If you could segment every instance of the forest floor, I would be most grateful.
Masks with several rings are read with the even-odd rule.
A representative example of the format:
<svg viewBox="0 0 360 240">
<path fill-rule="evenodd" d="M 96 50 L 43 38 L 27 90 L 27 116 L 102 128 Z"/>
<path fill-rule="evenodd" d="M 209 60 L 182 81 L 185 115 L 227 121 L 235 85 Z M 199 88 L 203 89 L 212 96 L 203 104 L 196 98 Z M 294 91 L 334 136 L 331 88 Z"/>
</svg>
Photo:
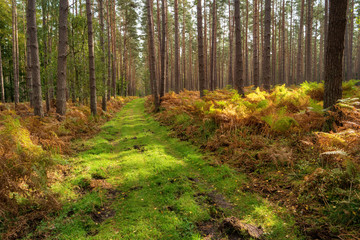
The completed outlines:
<svg viewBox="0 0 360 240">
<path fill-rule="evenodd" d="M 250 239 L 263 234 L 268 239 L 303 239 L 292 215 L 289 210 L 275 205 L 251 191 L 242 190 L 251 184 L 247 177 L 225 165 L 214 164 L 214 160 L 189 143 L 172 137 L 168 128 L 161 125 L 145 112 L 144 99 L 136 99 L 126 105 L 115 118 L 105 124 L 98 135 L 89 140 L 76 143 L 83 151 L 76 156 L 64 160 L 64 167 L 53 174 L 52 191 L 57 192 L 63 206 L 61 210 L 47 217 L 27 239 L 202 239 Z"/>
</svg>

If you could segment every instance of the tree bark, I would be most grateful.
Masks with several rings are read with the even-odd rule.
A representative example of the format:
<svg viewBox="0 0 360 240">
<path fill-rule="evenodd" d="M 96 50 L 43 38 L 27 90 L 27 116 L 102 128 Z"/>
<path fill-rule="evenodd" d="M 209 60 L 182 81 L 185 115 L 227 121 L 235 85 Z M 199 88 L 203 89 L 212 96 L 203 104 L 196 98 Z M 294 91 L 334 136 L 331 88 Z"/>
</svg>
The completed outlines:
<svg viewBox="0 0 360 240">
<path fill-rule="evenodd" d="M 106 21 L 107 25 L 107 59 L 108 67 L 107 86 L 107 100 L 109 101 L 111 97 L 111 90 L 112 86 L 111 81 L 112 78 L 111 73 L 112 75 L 111 66 L 112 62 L 111 61 L 111 37 L 110 33 L 111 29 L 110 20 L 110 0 L 107 0 L 107 5 L 106 3 L 107 9 L 107 17 Z"/>
<path fill-rule="evenodd" d="M 96 93 L 96 88 L 95 67 L 95 61 L 94 50 L 93 29 L 93 25 L 92 20 L 93 16 L 92 15 L 91 4 L 91 0 L 86 0 L 87 23 L 88 31 L 88 37 L 89 65 L 89 76 L 90 96 L 90 107 L 92 115 L 96 115 L 97 114 Z"/>
<path fill-rule="evenodd" d="M 330 0 L 329 24 L 328 33 L 326 54 L 325 73 L 325 81 L 324 104 L 324 109 L 331 108 L 336 104 L 337 100 L 342 98 L 342 81 L 343 67 L 342 63 L 344 47 L 344 38 L 346 25 L 346 21 L 347 1 Z"/>
<path fill-rule="evenodd" d="M 270 67 L 270 48 L 271 28 L 271 0 L 266 0 L 265 3 L 265 24 L 264 22 L 265 28 L 264 44 L 263 57 L 263 69 L 262 67 L 263 73 L 262 72 L 263 79 L 263 84 L 265 89 L 269 91 L 270 89 L 270 76 L 271 72 Z"/>
<path fill-rule="evenodd" d="M 235 17 L 235 26 L 236 44 L 235 73 L 235 87 L 238 92 L 242 95 L 244 94 L 243 85 L 243 72 L 242 53 L 241 32 L 240 11 L 240 4 L 239 0 L 234 0 L 234 5 L 235 13 L 234 11 Z"/>
<path fill-rule="evenodd" d="M 155 51 L 154 30 L 153 14 L 153 10 L 151 0 L 147 0 L 147 13 L 148 23 L 149 51 L 149 56 L 150 62 L 149 60 L 150 79 L 152 87 L 153 97 L 154 95 L 154 103 L 155 107 L 154 111 L 157 112 L 159 111 L 159 99 L 157 90 L 156 73 L 156 69 L 155 63 L 156 65 Z"/>
<path fill-rule="evenodd" d="M 105 0 L 98 0 L 99 7 L 100 33 L 100 47 L 102 52 L 101 53 L 101 61 L 104 65 L 105 63 L 105 56 L 104 31 L 105 33 L 104 24 L 104 20 L 103 11 L 104 13 L 103 6 L 103 1 Z M 101 73 L 102 75 L 103 88 L 102 99 L 102 110 L 105 111 L 107 110 L 106 88 L 106 82 L 105 69 L 102 69 Z"/>
<path fill-rule="evenodd" d="M 28 94 L 30 105 L 30 107 L 33 107 L 33 89 L 32 76 L 31 57 L 30 37 L 29 29 L 27 25 L 26 30 L 26 52 L 27 50 L 26 59 L 26 82 L 28 90 Z M 28 4 L 27 2 L 26 4 Z"/>
<path fill-rule="evenodd" d="M 312 55 L 311 51 L 312 39 L 312 25 L 313 19 L 312 14 L 313 4 L 313 0 L 307 0 L 307 18 L 306 37 L 306 43 L 305 64 L 306 62 L 305 68 L 306 72 L 305 74 L 307 82 L 312 80 Z"/>
<path fill-rule="evenodd" d="M 178 0 L 174 0 L 175 21 L 175 62 L 175 71 L 174 75 L 175 79 L 175 92 L 178 93 L 180 92 L 180 81 L 179 76 L 180 78 L 179 63 L 179 21 L 178 4 Z M 146 0 L 148 1 L 150 0 Z"/>
<path fill-rule="evenodd" d="M 233 38 L 232 21 L 231 3 L 231 1 L 230 0 L 228 1 L 229 15 L 229 61 L 228 78 L 228 84 L 231 86 L 233 86 L 233 49 Z"/>
<path fill-rule="evenodd" d="M 217 39 L 216 40 L 217 33 L 217 29 L 216 25 L 217 21 L 216 13 L 217 11 L 217 7 L 216 0 L 213 0 L 212 19 L 212 43 L 211 50 L 210 69 L 210 90 L 215 90 L 216 86 L 217 74 L 216 63 L 217 43 L 216 45 Z"/>
<path fill-rule="evenodd" d="M 16 106 L 19 102 L 19 56 L 18 35 L 18 30 L 17 15 L 17 11 L 16 0 L 12 0 L 12 39 L 13 47 L 12 51 L 13 57 L 13 70 L 14 90 L 14 100 Z"/>
<path fill-rule="evenodd" d="M 161 97 L 163 97 L 165 92 L 165 57 L 166 39 L 166 25 L 167 25 L 166 21 L 165 6 L 165 1 L 167 0 L 162 0 L 162 29 L 161 48 L 161 75 L 160 94 L 160 100 L 161 102 Z"/>
<path fill-rule="evenodd" d="M 254 19 L 253 20 L 253 40 L 254 38 L 253 45 L 253 75 L 254 79 L 253 83 L 255 87 L 258 87 L 259 85 L 259 58 L 258 53 L 259 41 L 258 24 L 259 20 L 258 13 L 259 15 L 258 8 L 258 1 L 256 0 L 254 0 L 253 5 L 254 3 L 254 10 L 253 15 Z"/>
<path fill-rule="evenodd" d="M 56 112 L 61 115 L 65 115 L 66 111 L 66 93 L 67 89 L 66 82 L 67 57 L 68 39 L 67 16 L 68 18 L 68 0 L 60 0 L 59 7 L 59 42 L 58 49 L 57 84 L 57 89 L 56 108 Z"/>
<path fill-rule="evenodd" d="M 328 32 L 329 16 L 329 0 L 325 0 L 325 6 L 324 23 L 324 50 L 323 48 L 324 53 L 323 60 L 324 64 L 324 68 L 322 70 L 322 74 L 325 74 L 326 55 L 327 48 L 327 44 L 328 40 L 327 41 L 328 36 Z"/>
<path fill-rule="evenodd" d="M 297 73 L 295 81 L 295 84 L 300 84 L 302 79 L 302 69 L 303 65 L 302 63 L 303 55 L 302 51 L 303 35 L 303 31 L 304 13 L 304 0 L 301 0 L 301 5 L 300 22 L 300 26 L 298 40 L 298 46 L 297 65 Z"/>
<path fill-rule="evenodd" d="M 42 117 L 44 116 L 42 102 L 41 80 L 40 75 L 39 51 L 38 44 L 37 32 L 36 17 L 36 0 L 28 0 L 27 13 L 27 26 L 29 29 L 29 34 L 30 40 L 32 69 L 33 91 L 34 111 L 34 115 Z"/>
<path fill-rule="evenodd" d="M 200 97 L 203 97 L 206 84 L 205 79 L 204 57 L 204 51 L 203 46 L 204 42 L 203 38 L 202 21 L 202 11 L 201 0 L 197 0 L 197 21 L 198 41 L 198 60 L 199 70 L 198 68 L 199 79 Z"/>
<path fill-rule="evenodd" d="M 116 94 L 116 90 L 117 72 L 117 63 L 116 44 L 116 13 L 115 8 L 116 10 L 115 4 L 115 0 L 113 0 L 112 3 L 114 5 L 111 5 L 112 9 L 110 9 L 111 12 L 110 17 L 111 15 L 111 26 L 112 48 L 112 52 L 113 56 L 112 63 L 112 94 L 115 98 Z"/>
</svg>

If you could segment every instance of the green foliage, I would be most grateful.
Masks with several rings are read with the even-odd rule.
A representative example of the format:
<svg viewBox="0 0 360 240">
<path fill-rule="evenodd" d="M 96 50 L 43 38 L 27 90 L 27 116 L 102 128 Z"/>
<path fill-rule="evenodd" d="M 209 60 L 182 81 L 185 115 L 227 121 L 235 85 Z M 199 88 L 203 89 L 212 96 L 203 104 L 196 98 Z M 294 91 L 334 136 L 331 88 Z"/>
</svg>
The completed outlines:
<svg viewBox="0 0 360 240">
<path fill-rule="evenodd" d="M 275 114 L 268 115 L 263 117 L 262 119 L 269 125 L 272 131 L 283 133 L 290 130 L 292 126 L 298 126 L 298 125 L 297 121 L 293 118 L 288 116 L 285 116 L 286 108 L 282 108 Z"/>
</svg>

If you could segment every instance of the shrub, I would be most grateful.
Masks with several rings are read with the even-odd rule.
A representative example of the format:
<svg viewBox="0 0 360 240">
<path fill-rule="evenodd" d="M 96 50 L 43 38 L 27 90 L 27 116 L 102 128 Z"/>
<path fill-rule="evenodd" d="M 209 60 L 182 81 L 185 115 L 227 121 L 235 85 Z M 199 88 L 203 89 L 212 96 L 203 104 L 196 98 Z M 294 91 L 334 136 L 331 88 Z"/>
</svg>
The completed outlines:
<svg viewBox="0 0 360 240">
<path fill-rule="evenodd" d="M 47 178 L 46 173 L 51 161 L 49 154 L 43 150 L 41 146 L 34 144 L 30 137 L 29 131 L 22 126 L 17 118 L 9 116 L 2 119 L 3 126 L 0 133 L 0 215 L 2 217 L 9 213 L 16 215 L 20 212 L 22 203 L 27 203 L 32 205 L 45 206 L 49 207 L 48 201 L 54 201 L 53 198 L 45 193 Z"/>
</svg>

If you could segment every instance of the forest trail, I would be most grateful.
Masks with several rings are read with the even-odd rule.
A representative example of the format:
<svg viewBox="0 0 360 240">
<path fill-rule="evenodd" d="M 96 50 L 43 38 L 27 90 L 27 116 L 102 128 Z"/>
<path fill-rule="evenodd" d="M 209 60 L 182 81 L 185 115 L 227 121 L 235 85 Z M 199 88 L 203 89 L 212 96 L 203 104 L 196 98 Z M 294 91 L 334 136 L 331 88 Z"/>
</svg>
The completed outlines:
<svg viewBox="0 0 360 240">
<path fill-rule="evenodd" d="M 293 218 L 287 214 L 287 210 L 272 206 L 269 202 L 246 190 L 247 181 L 245 176 L 227 167 L 211 164 L 211 160 L 205 160 L 203 155 L 189 143 L 170 137 L 168 129 L 157 122 L 144 110 L 144 99 L 136 99 L 126 105 L 116 117 L 104 125 L 100 133 L 92 139 L 80 144 L 85 150 L 76 157 L 68 161 L 71 169 L 62 182 L 53 184 L 53 190 L 59 193 L 64 204 L 63 208 L 56 216 L 41 224 L 31 238 L 37 235 L 50 239 L 240 239 L 240 235 L 231 229 L 221 228 L 221 224 L 225 218 L 233 216 L 255 226 L 261 226 L 267 234 L 266 239 L 300 239 Z"/>
</svg>

